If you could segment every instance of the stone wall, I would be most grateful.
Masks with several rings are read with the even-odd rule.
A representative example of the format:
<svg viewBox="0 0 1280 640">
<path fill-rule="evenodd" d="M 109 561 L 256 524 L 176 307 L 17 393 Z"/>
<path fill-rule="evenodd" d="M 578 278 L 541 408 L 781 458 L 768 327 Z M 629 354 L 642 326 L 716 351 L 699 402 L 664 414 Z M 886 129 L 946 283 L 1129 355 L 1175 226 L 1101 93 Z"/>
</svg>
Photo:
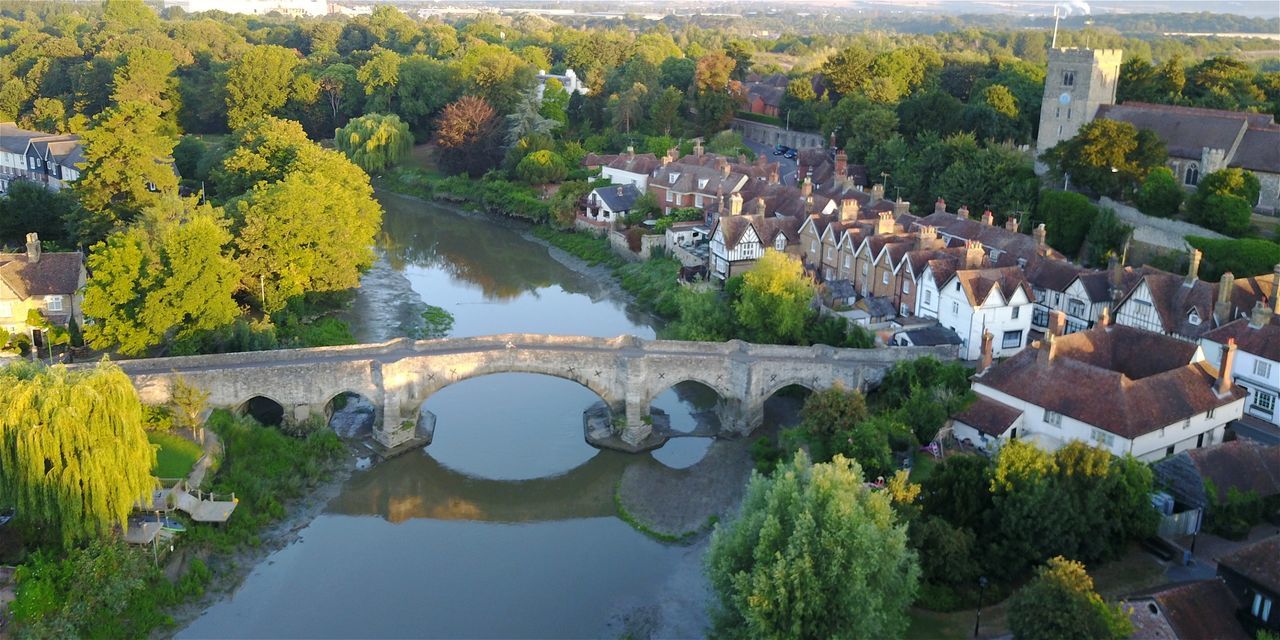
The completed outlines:
<svg viewBox="0 0 1280 640">
<path fill-rule="evenodd" d="M 823 147 L 825 143 L 823 138 L 820 134 L 786 129 L 775 125 L 765 124 L 739 118 L 735 118 L 732 123 L 732 130 L 741 134 L 744 139 L 771 146 L 782 145 L 797 149 L 803 149 Z"/>
<path fill-rule="evenodd" d="M 661 234 L 648 234 L 640 236 L 641 244 L 639 253 L 631 251 L 625 233 L 617 231 L 609 231 L 609 237 L 610 245 L 617 254 L 626 259 L 634 261 L 642 261 L 650 258 L 655 247 L 665 247 L 665 236 Z"/>
<path fill-rule="evenodd" d="M 1149 216 L 1130 206 L 1113 200 L 1104 196 L 1097 201 L 1100 207 L 1113 209 L 1120 220 L 1134 227 L 1133 240 L 1145 244 L 1170 250 L 1185 251 L 1190 248 L 1184 238 L 1190 235 L 1212 238 L 1226 238 L 1227 236 L 1184 221 Z"/>
</svg>

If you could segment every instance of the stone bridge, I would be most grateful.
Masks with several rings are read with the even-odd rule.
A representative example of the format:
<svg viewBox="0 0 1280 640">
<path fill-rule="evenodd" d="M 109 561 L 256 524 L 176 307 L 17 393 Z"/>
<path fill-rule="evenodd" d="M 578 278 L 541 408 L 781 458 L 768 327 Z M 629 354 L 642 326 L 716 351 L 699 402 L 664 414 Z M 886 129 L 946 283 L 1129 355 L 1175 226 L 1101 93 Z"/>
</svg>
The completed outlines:
<svg viewBox="0 0 1280 640">
<path fill-rule="evenodd" d="M 746 435 L 762 422 L 764 401 L 789 384 L 819 390 L 838 382 L 850 388 L 865 389 L 878 383 L 894 362 L 926 355 L 954 359 L 955 348 L 899 347 L 884 349 L 838 349 L 825 346 L 799 347 L 748 344 L 737 340 L 721 343 L 645 340 L 630 336 L 603 338 L 525 334 L 417 341 L 401 339 L 375 344 L 118 361 L 118 365 L 131 377 L 144 403 L 155 404 L 169 402 L 173 380 L 179 375 L 208 392 L 210 406 L 237 409 L 256 396 L 271 399 L 284 407 L 286 420 L 301 420 L 324 412 L 335 397 L 351 392 L 365 397 L 380 409 L 373 438 L 389 450 L 413 440 L 421 406 L 433 393 L 453 383 L 490 374 L 516 372 L 543 374 L 571 380 L 591 389 L 609 406 L 620 438 L 594 444 L 632 450 L 651 448 L 666 439 L 653 432 L 649 412 L 655 397 L 677 383 L 696 380 L 719 393 L 717 411 L 725 435 Z"/>
</svg>

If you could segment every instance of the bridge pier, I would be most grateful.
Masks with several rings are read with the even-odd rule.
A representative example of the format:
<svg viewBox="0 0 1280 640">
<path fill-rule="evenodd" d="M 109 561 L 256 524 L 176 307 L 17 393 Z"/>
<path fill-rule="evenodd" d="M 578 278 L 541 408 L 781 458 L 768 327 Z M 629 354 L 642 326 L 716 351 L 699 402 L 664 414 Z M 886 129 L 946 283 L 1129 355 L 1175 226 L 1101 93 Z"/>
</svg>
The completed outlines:
<svg viewBox="0 0 1280 640">
<path fill-rule="evenodd" d="M 763 420 L 763 403 L 737 399 L 722 399 L 716 406 L 715 412 L 720 423 L 720 435 L 725 437 L 734 438 L 745 437 L 762 424 Z"/>
</svg>

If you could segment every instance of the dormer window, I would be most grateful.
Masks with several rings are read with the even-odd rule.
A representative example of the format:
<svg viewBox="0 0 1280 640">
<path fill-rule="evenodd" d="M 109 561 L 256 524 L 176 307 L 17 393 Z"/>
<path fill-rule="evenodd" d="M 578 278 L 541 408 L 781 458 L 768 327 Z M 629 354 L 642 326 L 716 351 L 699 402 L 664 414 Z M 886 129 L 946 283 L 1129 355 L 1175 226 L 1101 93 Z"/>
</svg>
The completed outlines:
<svg viewBox="0 0 1280 640">
<path fill-rule="evenodd" d="M 674 173 L 674 172 L 669 175 L 669 184 L 673 184 L 678 180 L 680 175 L 679 173 Z"/>
<path fill-rule="evenodd" d="M 705 189 L 709 181 L 709 179 L 703 178 L 705 179 L 700 179 L 698 182 L 698 188 L 701 189 Z"/>
<path fill-rule="evenodd" d="M 1193 326 L 1199 326 L 1201 323 L 1201 319 L 1196 309 L 1193 308 L 1188 311 L 1187 318 L 1188 322 Z"/>
<path fill-rule="evenodd" d="M 781 251 L 785 249 L 786 241 L 785 236 L 779 235 L 775 240 L 775 246 L 776 250 Z"/>
</svg>

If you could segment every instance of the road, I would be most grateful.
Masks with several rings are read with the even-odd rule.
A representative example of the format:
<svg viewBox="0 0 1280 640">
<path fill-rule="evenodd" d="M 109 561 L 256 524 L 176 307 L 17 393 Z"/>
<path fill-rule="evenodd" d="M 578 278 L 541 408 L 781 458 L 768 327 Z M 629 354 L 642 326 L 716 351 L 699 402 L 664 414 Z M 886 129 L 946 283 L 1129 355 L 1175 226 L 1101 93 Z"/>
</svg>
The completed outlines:
<svg viewBox="0 0 1280 640">
<path fill-rule="evenodd" d="M 797 169 L 797 161 L 784 158 L 783 156 L 773 156 L 774 146 L 768 145 L 752 141 L 744 141 L 745 145 L 752 149 L 756 154 L 765 156 L 767 160 L 780 164 L 779 175 L 780 181 L 784 184 L 796 185 L 796 180 L 795 176 Z"/>
</svg>

